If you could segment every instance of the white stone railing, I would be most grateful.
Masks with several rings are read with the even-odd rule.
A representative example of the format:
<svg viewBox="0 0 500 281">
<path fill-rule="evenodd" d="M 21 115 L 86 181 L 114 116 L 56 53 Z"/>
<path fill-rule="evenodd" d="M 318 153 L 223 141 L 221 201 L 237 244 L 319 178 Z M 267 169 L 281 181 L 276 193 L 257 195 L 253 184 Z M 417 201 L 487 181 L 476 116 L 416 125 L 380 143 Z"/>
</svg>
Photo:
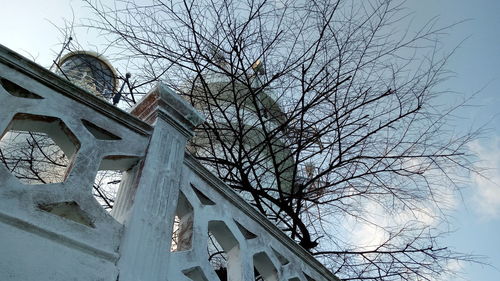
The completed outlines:
<svg viewBox="0 0 500 281">
<path fill-rule="evenodd" d="M 51 138 L 67 157 L 69 164 L 60 179 L 40 184 L 17 177 L 12 166 L 0 165 L 0 280 L 107 280 L 111 281 L 188 280 L 200 281 L 251 280 L 258 278 L 268 281 L 281 280 L 339 280 L 317 261 L 200 164 L 185 151 L 186 143 L 202 118 L 191 106 L 170 90 L 160 85 L 151 91 L 129 114 L 94 96 L 0 45 L 0 136 L 21 131 L 44 134 Z M 92 195 L 92 186 L 98 170 L 118 170 L 124 173 L 112 212 L 105 211 Z M 215 268 L 209 257 L 215 249 L 221 252 L 223 268 Z"/>
<path fill-rule="evenodd" d="M 11 173 L 15 168 L 15 163 L 10 167 L 0 166 L 0 280 L 115 280 L 118 273 L 116 264 L 120 256 L 119 248 L 124 226 L 102 208 L 92 195 L 93 180 L 99 170 L 109 169 L 126 171 L 144 158 L 152 130 L 151 126 L 78 88 L 52 73 L 5 48 L 0 45 L 0 136 L 19 131 L 45 134 L 58 145 L 70 161 L 67 170 L 62 172 L 63 178 L 47 184 L 32 184 L 18 179 Z"/>
</svg>

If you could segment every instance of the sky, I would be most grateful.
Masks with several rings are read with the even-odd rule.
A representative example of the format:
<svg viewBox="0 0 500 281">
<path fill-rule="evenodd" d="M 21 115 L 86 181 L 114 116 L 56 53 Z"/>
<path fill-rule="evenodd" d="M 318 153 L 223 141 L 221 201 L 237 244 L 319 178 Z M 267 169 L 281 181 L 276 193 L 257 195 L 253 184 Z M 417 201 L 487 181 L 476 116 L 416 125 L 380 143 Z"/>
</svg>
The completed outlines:
<svg viewBox="0 0 500 281">
<path fill-rule="evenodd" d="M 444 39 L 445 48 L 451 49 L 460 44 L 447 67 L 454 72 L 453 77 L 439 86 L 444 90 L 454 91 L 468 95 L 477 93 L 470 106 L 459 111 L 462 129 L 484 126 L 486 130 L 482 137 L 471 144 L 471 148 L 477 155 L 482 166 L 492 168 L 487 172 L 489 180 L 476 176 L 472 176 L 470 186 L 464 190 L 456 210 L 452 215 L 452 224 L 456 230 L 448 236 L 447 243 L 464 252 L 488 256 L 489 261 L 495 268 L 476 265 L 465 265 L 466 280 L 476 280 L 491 281 L 500 280 L 500 138 L 500 30 L 500 18 L 497 14 L 500 10 L 500 1 L 494 0 L 469 1 L 465 0 L 421 0 L 417 1 L 407 1 L 409 8 L 413 10 L 417 19 L 422 22 L 438 15 L 440 22 L 446 25 L 464 20 L 466 21 L 452 28 Z"/>
<path fill-rule="evenodd" d="M 471 144 L 470 149 L 476 153 L 478 162 L 484 167 L 488 167 L 488 179 L 472 175 L 469 184 L 456 199 L 450 222 L 454 231 L 447 236 L 444 242 L 459 251 L 488 257 L 485 261 L 493 266 L 483 266 L 476 264 L 467 264 L 459 265 L 464 273 L 464 280 L 500 281 L 500 48 L 500 0 L 414 0 L 405 2 L 416 26 L 437 17 L 439 25 L 450 25 L 458 22 L 462 22 L 452 27 L 442 38 L 443 48 L 449 50 L 456 49 L 448 64 L 448 69 L 453 71 L 453 75 L 439 86 L 439 90 L 456 92 L 465 97 L 475 94 L 468 106 L 457 112 L 459 119 L 456 125 L 458 131 L 484 126 L 485 130 L 482 136 Z M 59 51 L 63 37 L 55 26 L 62 26 L 64 17 L 68 20 L 91 17 L 89 11 L 84 9 L 81 1 L 73 0 L 0 0 L 1 5 L 0 28 L 0 43 L 48 68 Z"/>
</svg>

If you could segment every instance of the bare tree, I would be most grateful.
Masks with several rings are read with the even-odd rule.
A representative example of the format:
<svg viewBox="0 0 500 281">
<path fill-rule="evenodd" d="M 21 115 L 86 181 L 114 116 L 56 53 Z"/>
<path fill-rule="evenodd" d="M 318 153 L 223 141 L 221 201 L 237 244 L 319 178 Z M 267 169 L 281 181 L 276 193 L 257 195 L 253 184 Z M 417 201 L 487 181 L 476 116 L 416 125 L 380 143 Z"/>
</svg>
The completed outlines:
<svg viewBox="0 0 500 281">
<path fill-rule="evenodd" d="M 64 182 L 68 167 L 70 163 L 69 159 L 61 149 L 47 134 L 36 132 L 12 130 L 4 134 L 0 141 L 0 162 L 16 177 L 23 183 L 32 185 Z M 121 177 L 121 172 L 117 171 L 99 171 L 95 179 L 93 186 L 93 192 L 94 196 L 103 207 L 104 209 L 111 210 Z"/>
<path fill-rule="evenodd" d="M 60 182 L 64 177 L 65 169 L 68 165 L 68 159 L 49 136 L 42 133 L 23 131 L 10 131 L 3 136 L 0 142 L 0 161 L 9 171 L 23 182 L 29 184 L 42 184 Z"/>
<path fill-rule="evenodd" d="M 153 0 L 145 5 L 132 1 L 118 1 L 111 7 L 88 0 L 96 16 L 84 25 L 100 32 L 111 43 L 105 48 L 107 56 L 134 72 L 136 82 L 129 86 L 130 91 L 139 91 L 154 81 L 160 80 L 182 95 L 206 115 L 206 121 L 188 148 L 197 158 L 302 246 L 326 264 L 343 280 L 430 280 L 447 271 L 449 262 L 472 259 L 440 245 L 438 223 L 446 220 L 446 194 L 457 186 L 456 173 L 473 171 L 466 145 L 475 134 L 456 135 L 447 124 L 457 106 L 440 105 L 436 101 L 440 94 L 434 88 L 447 74 L 445 66 L 448 55 L 439 56 L 439 38 L 444 30 L 430 22 L 413 33 L 404 27 L 407 17 L 401 3 L 389 0 L 357 1 L 327 1 L 262 0 L 250 1 L 216 0 L 209 1 Z M 340 230 L 361 224 L 371 227 L 381 237 L 375 242 L 359 245 Z"/>
</svg>

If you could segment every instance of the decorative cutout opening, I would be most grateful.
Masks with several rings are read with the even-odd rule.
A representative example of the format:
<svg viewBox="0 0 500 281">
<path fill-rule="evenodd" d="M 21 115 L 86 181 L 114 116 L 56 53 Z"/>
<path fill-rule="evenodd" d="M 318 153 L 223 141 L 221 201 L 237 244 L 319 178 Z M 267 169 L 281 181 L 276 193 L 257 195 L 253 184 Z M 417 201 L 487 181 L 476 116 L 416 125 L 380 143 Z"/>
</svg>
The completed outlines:
<svg viewBox="0 0 500 281">
<path fill-rule="evenodd" d="M 186 198 L 182 192 L 180 192 L 175 215 L 173 228 L 172 233 L 172 241 L 170 251 L 172 252 L 189 250 L 192 246 L 193 228 L 193 219 L 194 221 L 193 209 L 191 205 Z"/>
<path fill-rule="evenodd" d="M 101 162 L 99 169 L 94 180 L 93 189 L 93 196 L 106 211 L 111 211 L 114 205 L 115 200 L 125 171 L 130 169 L 137 164 L 139 158 L 132 156 L 106 156 Z"/>
<path fill-rule="evenodd" d="M 238 272 L 237 267 L 241 266 L 238 264 L 239 256 L 239 245 L 236 239 L 224 222 L 220 221 L 210 221 L 208 225 L 208 258 L 211 265 L 221 281 L 225 281 L 229 280 L 228 276 L 230 276 L 232 271 Z"/>
<path fill-rule="evenodd" d="M 277 271 L 268 255 L 265 252 L 256 253 L 253 257 L 255 280 L 273 281 L 277 281 L 278 279 Z"/>
<path fill-rule="evenodd" d="M 191 186 L 198 199 L 200 200 L 201 204 L 206 205 L 215 205 L 215 203 L 199 190 L 198 190 L 192 183 Z"/>
<path fill-rule="evenodd" d="M 39 204 L 38 207 L 39 209 L 61 217 L 75 222 L 86 226 L 94 228 L 95 227 L 92 221 L 84 211 L 80 207 L 75 201 L 71 201 L 69 202 L 64 202 L 45 204 Z"/>
<path fill-rule="evenodd" d="M 259 271 L 258 271 L 256 267 L 254 267 L 254 280 L 257 281 L 262 281 L 264 280 L 262 276 Z"/>
<path fill-rule="evenodd" d="M 215 238 L 213 234 L 209 233 L 208 248 L 209 261 L 213 268 L 215 272 L 221 281 L 225 281 L 228 280 L 227 275 L 228 257 L 222 246 L 218 242 L 216 238 Z"/>
<path fill-rule="evenodd" d="M 84 119 L 80 119 L 85 127 L 96 139 L 103 140 L 121 140 L 121 137 L 117 136 L 114 134 L 102 128 L 91 122 Z"/>
<path fill-rule="evenodd" d="M 6 92 L 14 96 L 22 98 L 37 99 L 42 99 L 44 98 L 40 96 L 30 91 L 29 91 L 22 87 L 6 79 L 2 78 L 0 78 L 0 86 L 4 88 Z"/>
<path fill-rule="evenodd" d="M 35 115 L 23 113 L 17 113 L 10 123 L 7 130 L 35 132 L 44 133 L 54 140 L 54 141 L 63 151 L 70 159 L 80 148 L 80 144 L 76 137 L 63 122 L 59 118 L 48 116 Z"/>
<path fill-rule="evenodd" d="M 203 272 L 200 267 L 195 267 L 185 270 L 182 271 L 184 275 L 191 279 L 191 280 L 198 281 L 208 281 L 208 280 Z"/>
<path fill-rule="evenodd" d="M 93 188 L 93 196 L 106 211 L 111 211 L 114 205 L 118 190 L 122 179 L 123 173 L 122 171 L 104 170 L 100 170 L 97 174 L 94 181 Z"/>
<path fill-rule="evenodd" d="M 53 117 L 24 114 L 16 114 L 10 123 L 5 133 L 0 136 L 0 162 L 16 177 L 22 182 L 26 184 L 43 184 L 64 182 L 69 169 L 72 157 L 76 153 L 80 146 L 79 142 L 73 134 L 60 119 Z"/>
<path fill-rule="evenodd" d="M 272 250 L 275 255 L 280 263 L 282 264 L 280 265 L 285 265 L 289 263 L 289 260 L 286 258 L 281 254 L 273 248 L 271 247 Z"/>
<path fill-rule="evenodd" d="M 99 169 L 100 170 L 105 170 L 124 171 L 128 170 L 138 163 L 138 161 L 141 159 L 135 156 L 114 155 L 110 155 L 105 157 L 104 158 L 101 162 Z"/>
<path fill-rule="evenodd" d="M 308 281 L 317 281 L 309 275 L 304 272 L 303 273 L 304 275 Z"/>
<path fill-rule="evenodd" d="M 235 223 L 245 238 L 246 239 L 251 240 L 249 239 L 254 239 L 258 237 L 257 235 L 250 231 L 235 220 L 234 221 Z"/>
<path fill-rule="evenodd" d="M 9 171 L 23 183 L 28 184 L 43 184 L 64 182 L 67 169 L 69 164 L 69 160 L 61 149 L 57 145 L 47 134 L 24 131 L 8 131 L 0 140 L 0 160 Z"/>
</svg>

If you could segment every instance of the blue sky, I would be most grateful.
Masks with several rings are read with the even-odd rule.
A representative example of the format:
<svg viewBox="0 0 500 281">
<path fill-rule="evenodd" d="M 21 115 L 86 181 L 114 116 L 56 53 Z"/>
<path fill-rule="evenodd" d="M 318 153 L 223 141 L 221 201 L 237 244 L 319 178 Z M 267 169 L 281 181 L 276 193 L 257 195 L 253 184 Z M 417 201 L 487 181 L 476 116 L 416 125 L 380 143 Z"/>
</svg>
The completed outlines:
<svg viewBox="0 0 500 281">
<path fill-rule="evenodd" d="M 480 139 L 472 144 L 471 148 L 477 155 L 483 166 L 490 167 L 489 174 L 490 180 L 472 176 L 470 185 L 462 193 L 452 214 L 451 224 L 455 231 L 449 234 L 445 243 L 463 252 L 489 256 L 489 262 L 498 269 L 476 265 L 464 265 L 465 280 L 500 281 L 500 134 L 500 15 L 500 0 L 414 0 L 405 2 L 417 26 L 437 16 L 441 25 L 452 24 L 466 19 L 466 21 L 450 29 L 443 39 L 443 48 L 450 50 L 459 46 L 447 67 L 454 72 L 452 77 L 441 84 L 439 89 L 461 93 L 466 96 L 479 92 L 471 102 L 472 106 L 460 110 L 457 114 L 460 118 L 456 129 L 461 130 L 486 124 L 487 130 Z M 60 49 L 61 35 L 49 21 L 61 26 L 63 17 L 69 19 L 73 18 L 71 5 L 76 19 L 90 16 L 85 9 L 81 9 L 81 1 L 71 0 L 18 0 L 2 3 L 2 14 L 0 18 L 0 43 L 28 57 L 33 57 L 38 63 L 48 67 Z"/>
<path fill-rule="evenodd" d="M 453 48 L 462 42 L 448 64 L 448 68 L 454 72 L 454 76 L 440 85 L 441 89 L 454 91 L 468 95 L 480 91 L 470 104 L 476 105 L 459 110 L 461 130 L 486 124 L 486 130 L 482 138 L 472 144 L 472 149 L 478 156 L 483 166 L 492 168 L 488 173 L 489 181 L 476 176 L 471 177 L 471 185 L 463 191 L 463 198 L 453 216 L 452 223 L 457 231 L 450 234 L 447 242 L 461 251 L 489 256 L 489 262 L 498 269 L 474 265 L 466 265 L 464 269 L 468 280 L 496 281 L 500 280 L 500 163 L 500 17 L 498 13 L 500 9 L 500 1 L 490 0 L 471 1 L 463 0 L 421 0 L 407 2 L 408 7 L 415 12 L 416 21 L 422 22 L 438 15 L 441 24 L 450 24 L 463 20 L 467 20 L 451 29 L 448 35 L 444 37 L 444 47 L 448 49 Z"/>
</svg>

